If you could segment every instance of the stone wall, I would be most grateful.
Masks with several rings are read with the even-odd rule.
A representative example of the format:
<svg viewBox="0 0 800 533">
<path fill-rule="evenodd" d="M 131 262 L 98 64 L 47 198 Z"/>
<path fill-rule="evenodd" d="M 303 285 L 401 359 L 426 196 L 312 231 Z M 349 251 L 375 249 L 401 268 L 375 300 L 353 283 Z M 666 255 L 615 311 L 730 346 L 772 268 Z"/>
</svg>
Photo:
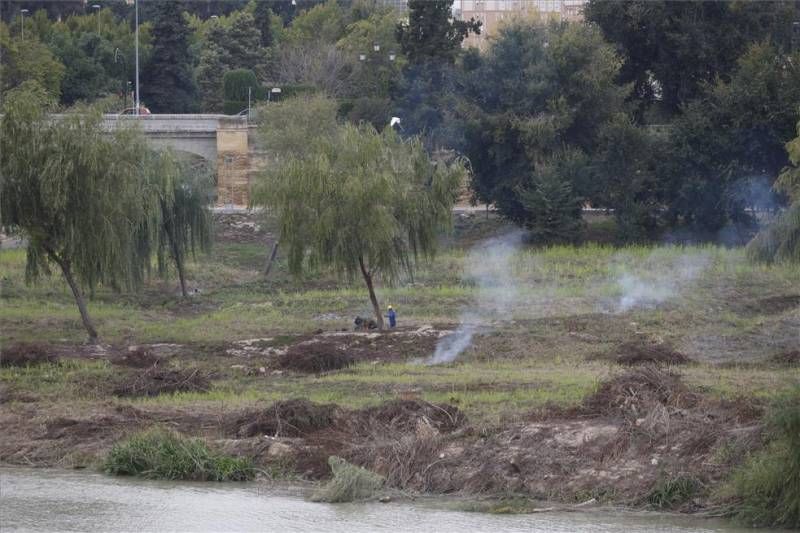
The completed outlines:
<svg viewBox="0 0 800 533">
<path fill-rule="evenodd" d="M 250 183 L 249 179 L 250 157 L 248 143 L 248 129 L 240 127 L 227 127 L 221 124 L 217 132 L 217 203 L 224 205 L 247 205 L 249 201 L 249 193 Z"/>
</svg>

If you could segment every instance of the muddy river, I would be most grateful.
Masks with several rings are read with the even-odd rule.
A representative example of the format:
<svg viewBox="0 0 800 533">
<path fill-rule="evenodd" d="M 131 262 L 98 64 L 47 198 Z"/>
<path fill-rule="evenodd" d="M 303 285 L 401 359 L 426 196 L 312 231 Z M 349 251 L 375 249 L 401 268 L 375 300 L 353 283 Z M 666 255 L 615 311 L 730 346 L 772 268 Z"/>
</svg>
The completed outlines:
<svg viewBox="0 0 800 533">
<path fill-rule="evenodd" d="M 228 484 L 160 482 L 108 477 L 91 472 L 0 468 L 0 528 L 3 532 L 22 531 L 271 531 L 283 533 L 294 531 L 354 532 L 399 531 L 463 532 L 468 531 L 619 532 L 690 531 L 737 531 L 724 522 L 681 516 L 602 510 L 542 513 L 527 515 L 491 515 L 453 510 L 456 502 L 437 500 L 393 503 L 321 504 L 305 501 L 302 489 L 289 487 L 277 488 L 258 483 Z"/>
</svg>

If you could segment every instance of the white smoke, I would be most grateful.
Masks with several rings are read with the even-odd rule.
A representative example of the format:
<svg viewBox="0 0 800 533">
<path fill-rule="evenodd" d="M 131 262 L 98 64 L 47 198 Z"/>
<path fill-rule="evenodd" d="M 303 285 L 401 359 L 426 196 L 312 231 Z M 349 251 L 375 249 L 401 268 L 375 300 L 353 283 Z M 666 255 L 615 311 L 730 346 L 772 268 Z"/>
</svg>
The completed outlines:
<svg viewBox="0 0 800 533">
<path fill-rule="evenodd" d="M 517 296 L 517 281 L 512 268 L 512 260 L 522 241 L 523 231 L 514 231 L 502 236 L 483 241 L 472 248 L 465 262 L 465 280 L 475 285 L 477 289 L 475 300 L 471 306 L 461 314 L 459 327 L 455 332 L 440 339 L 432 356 L 424 363 L 431 365 L 449 363 L 453 361 L 470 346 L 474 335 L 479 328 L 491 326 L 491 321 L 508 315 Z"/>
<path fill-rule="evenodd" d="M 660 256 L 652 256 L 645 261 L 646 273 L 633 273 L 624 268 L 616 280 L 616 284 L 621 292 L 615 307 L 616 312 L 625 312 L 635 308 L 642 308 L 653 307 L 678 296 L 709 266 L 710 258 L 706 255 L 688 255 L 684 254 L 675 259 L 671 259 Z"/>
</svg>

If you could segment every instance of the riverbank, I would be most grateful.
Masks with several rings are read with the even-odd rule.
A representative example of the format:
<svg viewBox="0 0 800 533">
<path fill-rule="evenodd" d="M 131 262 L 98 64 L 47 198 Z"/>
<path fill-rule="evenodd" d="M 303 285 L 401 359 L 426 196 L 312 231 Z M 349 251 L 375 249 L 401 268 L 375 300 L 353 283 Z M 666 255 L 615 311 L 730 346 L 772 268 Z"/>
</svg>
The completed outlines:
<svg viewBox="0 0 800 533">
<path fill-rule="evenodd" d="M 352 317 L 368 315 L 369 303 L 360 285 L 344 285 L 322 273 L 292 281 L 280 257 L 268 279 L 261 273 L 274 236 L 269 224 L 241 215 L 219 215 L 213 257 L 189 265 L 194 297 L 183 303 L 173 283 L 152 283 L 139 295 L 98 291 L 90 307 L 105 343 L 86 347 L 75 307 L 58 277 L 36 287 L 25 287 L 23 250 L 0 250 L 3 305 L 0 314 L 4 364 L 16 355 L 20 362 L 0 368 L 0 461 L 7 464 L 70 467 L 95 466 L 115 442 L 137 431 L 156 426 L 203 438 L 218 450 L 249 457 L 271 477 L 318 480 L 328 477 L 327 457 L 334 454 L 386 476 L 390 486 L 407 491 L 526 497 L 572 503 L 590 501 L 693 512 L 721 509 L 718 489 L 747 456 L 765 447 L 764 413 L 772 399 L 800 383 L 800 271 L 786 267 L 760 267 L 747 264 L 740 250 L 711 247 L 615 247 L 602 245 L 517 251 L 512 262 L 514 298 L 501 310 L 484 309 L 471 346 L 450 365 L 425 366 L 439 341 L 458 329 L 464 309 L 479 310 L 483 293 L 509 287 L 481 288 L 464 273 L 471 246 L 505 229 L 500 220 L 480 214 L 458 214 L 455 234 L 433 264 L 399 287 L 380 289 L 381 301 L 398 309 L 401 327 L 391 332 L 352 332 Z"/>
</svg>

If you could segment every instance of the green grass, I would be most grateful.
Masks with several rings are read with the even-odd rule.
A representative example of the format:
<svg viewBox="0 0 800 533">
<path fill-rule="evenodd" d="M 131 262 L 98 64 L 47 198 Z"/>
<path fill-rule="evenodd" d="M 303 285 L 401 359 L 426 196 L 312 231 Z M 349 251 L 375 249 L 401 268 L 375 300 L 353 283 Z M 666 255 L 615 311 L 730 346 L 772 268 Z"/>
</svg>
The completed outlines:
<svg viewBox="0 0 800 533">
<path fill-rule="evenodd" d="M 152 281 L 138 294 L 119 294 L 99 287 L 89 306 L 103 340 L 123 347 L 134 343 L 175 342 L 189 346 L 173 365 L 197 366 L 216 375 L 210 391 L 121 400 L 108 395 L 106 384 L 118 376 L 136 371 L 99 362 L 65 362 L 34 369 L 1 369 L 0 380 L 12 389 L 50 400 L 81 402 L 105 398 L 116 404 L 131 403 L 144 407 L 241 407 L 301 396 L 320 403 L 334 402 L 350 408 L 374 405 L 414 388 L 425 401 L 456 403 L 475 423 L 492 422 L 521 415 L 547 404 L 576 405 L 619 367 L 586 359 L 598 354 L 612 354 L 618 344 L 634 339 L 662 339 L 699 363 L 681 369 L 688 383 L 720 398 L 743 396 L 770 398 L 800 381 L 800 370 L 760 364 L 768 356 L 796 347 L 797 311 L 774 312 L 758 305 L 763 298 L 800 293 L 800 269 L 747 263 L 742 250 L 710 246 L 615 246 L 595 244 L 520 249 L 511 260 L 516 296 L 501 313 L 486 312 L 485 318 L 494 322 L 490 331 L 480 335 L 456 363 L 435 368 L 405 363 L 363 363 L 349 369 L 320 376 L 246 376 L 229 368 L 232 364 L 263 365 L 223 356 L 226 342 L 266 336 L 287 339 L 321 330 L 351 328 L 353 316 L 369 314 L 370 305 L 361 282 L 343 283 L 325 272 L 310 273 L 300 279 L 291 279 L 281 258 L 267 281 L 260 273 L 267 250 L 262 243 L 218 242 L 209 258 L 201 256 L 188 265 L 190 284 L 202 290 L 187 303 L 176 296 L 176 281 Z M 469 243 L 502 225 L 494 217 L 485 223 L 482 216 L 468 220 L 430 265 L 422 265 L 415 275 L 394 287 L 378 286 L 380 302 L 397 307 L 401 326 L 435 324 L 453 328 L 463 310 L 474 306 L 476 298 L 497 290 L 481 290 L 466 274 Z M 77 343 L 85 339 L 78 312 L 63 280 L 56 274 L 31 287 L 24 283 L 25 250 L 0 250 L 0 344 L 21 341 Z M 625 271 L 655 282 L 675 272 L 686 258 L 702 258 L 708 267 L 697 278 L 677 287 L 676 297 L 653 309 L 636 309 L 626 313 L 603 313 L 603 308 L 621 295 L 617 279 Z M 718 367 L 714 362 L 743 362 L 742 366 Z"/>
<path fill-rule="evenodd" d="M 664 477 L 657 482 L 645 499 L 646 503 L 651 507 L 655 509 L 668 509 L 675 508 L 689 501 L 701 488 L 699 481 L 693 477 L 685 475 L 671 477 Z"/>
<path fill-rule="evenodd" d="M 268 328 L 270 332 L 297 333 L 324 327 L 346 327 L 355 314 L 367 314 L 370 307 L 359 279 L 349 285 L 320 272 L 295 281 L 287 275 L 283 263 L 271 280 L 263 280 L 259 273 L 264 252 L 262 244 L 221 243 L 210 258 L 201 257 L 189 266 L 190 283 L 202 289 L 187 307 L 174 294 L 175 281 L 153 282 L 139 294 L 118 294 L 99 287 L 88 307 L 103 337 L 109 341 L 221 341 L 256 336 Z M 783 266 L 766 267 L 747 263 L 742 251 L 709 246 L 687 247 L 632 246 L 620 248 L 604 245 L 588 244 L 580 247 L 564 246 L 521 250 L 512 259 L 512 274 L 517 283 L 515 300 L 499 319 L 597 312 L 599 300 L 616 298 L 620 293 L 615 281 L 623 271 L 656 280 L 673 271 L 685 256 L 708 258 L 709 268 L 682 296 L 681 305 L 693 309 L 729 298 L 719 290 L 732 288 L 750 295 L 767 286 L 772 293 L 790 291 L 800 283 L 798 270 Z M 84 334 L 72 297 L 57 272 L 34 286 L 24 285 L 24 250 L 0 250 L 0 272 L 4 272 L 0 289 L 0 340 L 83 340 Z M 430 265 L 423 265 L 413 277 L 396 287 L 379 287 L 380 301 L 393 303 L 399 309 L 401 321 L 428 322 L 453 322 L 480 292 L 464 275 L 466 252 L 456 246 L 442 251 Z M 734 328 L 749 320 L 725 311 L 717 321 Z M 319 313 L 334 313 L 342 318 L 320 324 L 312 318 Z"/>
<path fill-rule="evenodd" d="M 237 458 L 211 451 L 202 440 L 184 437 L 171 431 L 156 429 L 136 434 L 117 444 L 111 449 L 103 464 L 103 470 L 110 475 L 128 475 L 155 479 L 209 481 L 243 481 L 253 479 L 255 472 L 253 466 L 249 459 Z"/>
<path fill-rule="evenodd" d="M 98 361 L 71 359 L 65 359 L 55 363 L 46 363 L 33 366 L 17 367 L 0 367 L 0 382 L 20 391 L 30 391 L 46 399 L 61 400 L 94 400 L 105 397 L 104 385 L 114 376 L 114 370 L 107 361 Z"/>
</svg>

